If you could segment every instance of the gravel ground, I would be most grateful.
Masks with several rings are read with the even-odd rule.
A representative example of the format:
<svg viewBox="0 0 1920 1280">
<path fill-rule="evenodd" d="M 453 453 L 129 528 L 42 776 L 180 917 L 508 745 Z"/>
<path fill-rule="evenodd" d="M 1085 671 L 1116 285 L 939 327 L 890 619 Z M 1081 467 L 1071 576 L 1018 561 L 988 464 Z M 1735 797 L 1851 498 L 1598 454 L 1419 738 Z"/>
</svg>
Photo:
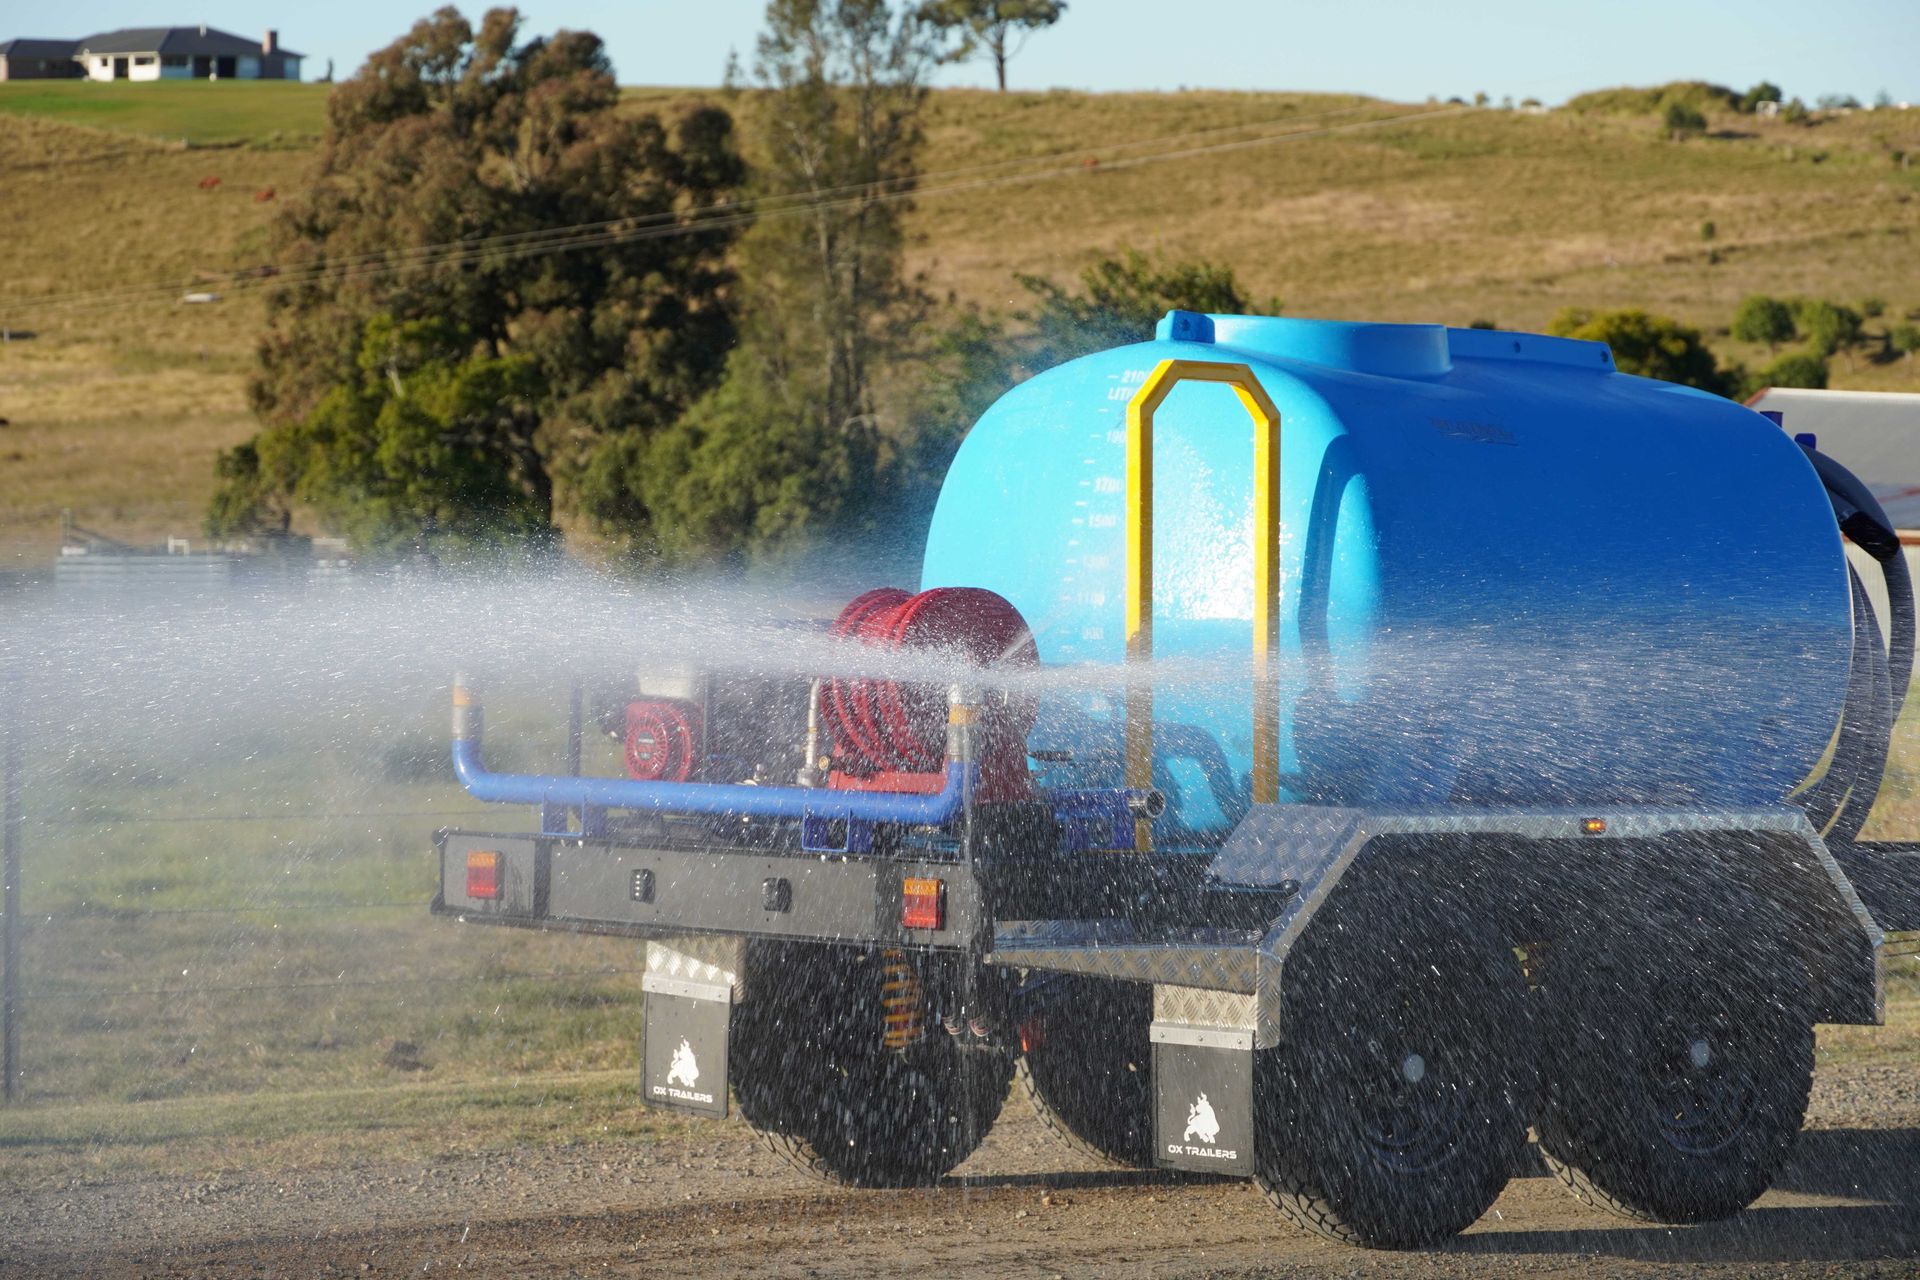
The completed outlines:
<svg viewBox="0 0 1920 1280">
<path fill-rule="evenodd" d="M 1731 1222 L 1681 1230 L 1635 1225 L 1578 1205 L 1545 1176 L 1518 1177 L 1480 1225 L 1446 1249 L 1427 1253 L 1375 1254 L 1325 1244 L 1290 1227 L 1250 1184 L 1096 1170 L 1055 1144 L 1021 1101 L 1011 1102 L 987 1144 L 940 1190 L 873 1194 L 827 1188 L 792 1173 L 736 1122 L 701 1125 L 692 1137 L 615 1156 L 600 1146 L 530 1148 L 421 1165 L 361 1164 L 276 1173 L 249 1170 L 210 1181 L 161 1177 L 88 1180 L 0 1199 L 0 1275 L 142 1276 L 585 1276 L 614 1272 L 688 1280 L 705 1277 L 938 1276 L 940 1280 L 1009 1276 L 1506 1276 L 1727 1275 L 1915 1276 L 1920 1273 L 1920 1073 L 1909 1066 L 1859 1063 L 1821 1069 L 1811 1116 L 1793 1165 L 1757 1207 Z"/>
</svg>

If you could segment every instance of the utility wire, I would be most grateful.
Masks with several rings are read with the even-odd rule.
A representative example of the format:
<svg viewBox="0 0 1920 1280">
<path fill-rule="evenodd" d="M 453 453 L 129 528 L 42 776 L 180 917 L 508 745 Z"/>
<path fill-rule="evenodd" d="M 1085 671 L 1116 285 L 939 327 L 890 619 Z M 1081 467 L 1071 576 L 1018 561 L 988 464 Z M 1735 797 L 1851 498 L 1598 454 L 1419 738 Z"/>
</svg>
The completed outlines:
<svg viewBox="0 0 1920 1280">
<path fill-rule="evenodd" d="M 247 284 L 264 278 L 297 283 L 305 279 L 365 265 L 396 268 L 432 264 L 450 253 L 481 254 L 488 250 L 586 233 L 616 233 L 622 236 L 665 223 L 686 234 L 725 225 L 712 220 L 682 225 L 682 220 L 726 215 L 749 219 L 780 212 L 798 212 L 839 197 L 875 198 L 881 195 L 909 199 L 926 184 L 1012 167 L 1069 160 L 1092 158 L 1138 148 L 1327 120 L 1371 109 L 1373 104 L 1364 103 L 1331 111 L 1208 128 L 1151 138 L 978 163 L 895 179 L 755 197 L 684 210 L 667 210 L 648 215 L 497 234 L 492 236 L 327 258 L 323 263 L 244 268 L 202 281 L 208 284 Z M 125 290 L 107 289 L 58 296 L 63 303 L 78 304 L 125 295 Z M 156 284 L 138 287 L 171 294 L 177 286 Z M 14 301 L 0 294 L 0 301 Z"/>
<path fill-rule="evenodd" d="M 684 218 L 724 214 L 752 216 L 794 205 L 810 207 L 824 199 L 856 195 L 866 199 L 879 193 L 909 197 L 916 185 L 1021 165 L 1055 162 L 1168 143 L 1184 143 L 1228 133 L 1310 123 L 1370 109 L 1365 103 L 1332 111 L 1223 126 L 1098 147 L 1075 148 L 1033 157 L 1014 157 L 874 183 L 849 184 L 803 192 L 783 193 L 683 210 L 668 210 L 649 215 L 498 234 L 471 240 L 452 241 L 331 258 L 324 263 L 264 269 L 257 265 L 203 280 L 207 284 L 240 283 L 262 278 L 299 279 L 290 273 L 326 272 L 368 264 L 399 266 L 419 265 L 448 251 L 479 251 L 587 231 L 634 231 L 658 224 L 677 224 Z M 123 296 L 133 291 L 110 288 L 55 296 L 62 302 L 75 305 Z M 177 286 L 156 284 L 135 289 L 173 292 Z M 35 301 L 22 295 L 0 295 L 0 301 Z"/>
<path fill-rule="evenodd" d="M 256 288 L 270 280 L 277 285 L 357 278 L 405 267 L 466 265 L 479 260 L 514 260 L 618 243 L 675 238 L 746 225 L 761 218 L 787 217 L 951 195 L 1085 175 L 1083 165 L 1056 167 L 890 190 L 861 189 L 859 194 L 820 199 L 817 193 L 802 193 L 790 203 L 758 212 L 739 204 L 712 206 L 675 215 L 678 220 L 661 225 L 586 223 L 512 235 L 526 238 L 505 243 L 453 242 L 378 255 L 341 268 L 325 262 L 303 267 L 248 269 L 228 277 L 226 288 Z M 1434 119 L 1454 117 L 1479 108 L 1446 107 L 1245 139 L 1188 145 L 1101 163 L 1101 173 Z M 73 307 L 132 303 L 173 296 L 179 286 L 170 284 L 98 292 L 5 300 L 32 310 L 55 311 Z"/>
</svg>

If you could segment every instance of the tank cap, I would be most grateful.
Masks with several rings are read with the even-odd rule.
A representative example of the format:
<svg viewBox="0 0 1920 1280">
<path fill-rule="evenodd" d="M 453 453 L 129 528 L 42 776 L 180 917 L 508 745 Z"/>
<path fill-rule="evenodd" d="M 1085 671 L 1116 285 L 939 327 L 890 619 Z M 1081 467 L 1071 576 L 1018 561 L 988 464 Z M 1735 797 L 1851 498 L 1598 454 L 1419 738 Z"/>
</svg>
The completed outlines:
<svg viewBox="0 0 1920 1280">
<path fill-rule="evenodd" d="M 1168 311 L 1156 326 L 1155 339 L 1162 341 L 1182 341 L 1209 344 L 1215 342 L 1215 326 L 1212 317 L 1206 314 L 1176 309 Z"/>
</svg>

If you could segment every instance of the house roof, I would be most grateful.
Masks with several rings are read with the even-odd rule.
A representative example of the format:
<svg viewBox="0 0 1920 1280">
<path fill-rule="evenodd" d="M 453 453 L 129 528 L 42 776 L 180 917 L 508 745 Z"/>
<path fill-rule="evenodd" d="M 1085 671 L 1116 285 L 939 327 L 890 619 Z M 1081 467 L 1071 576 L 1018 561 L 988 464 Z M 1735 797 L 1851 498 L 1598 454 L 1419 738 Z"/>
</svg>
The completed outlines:
<svg viewBox="0 0 1920 1280">
<path fill-rule="evenodd" d="M 228 56 L 261 55 L 261 42 L 208 27 L 166 27 L 162 28 L 130 28 L 92 35 L 76 42 L 75 52 L 83 54 L 161 54 L 199 56 Z M 289 49 L 277 48 L 274 53 L 284 57 L 301 58 L 306 56 Z"/>
<path fill-rule="evenodd" d="M 1748 405 L 1757 410 L 1782 412 L 1784 429 L 1793 434 L 1813 432 L 1819 449 L 1858 475 L 1881 502 L 1897 530 L 1920 530 L 1920 394 L 1768 388 L 1748 399 Z"/>
<path fill-rule="evenodd" d="M 71 39 L 41 38 L 17 38 L 0 43 L 0 56 L 13 57 L 50 57 L 55 58 L 72 57 L 79 43 Z"/>
</svg>

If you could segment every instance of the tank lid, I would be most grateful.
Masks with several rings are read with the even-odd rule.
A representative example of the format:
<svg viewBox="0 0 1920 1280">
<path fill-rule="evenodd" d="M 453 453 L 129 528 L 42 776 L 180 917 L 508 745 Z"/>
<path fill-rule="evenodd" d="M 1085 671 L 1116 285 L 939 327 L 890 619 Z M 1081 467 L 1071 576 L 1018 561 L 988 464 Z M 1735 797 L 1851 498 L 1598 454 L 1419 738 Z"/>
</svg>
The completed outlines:
<svg viewBox="0 0 1920 1280">
<path fill-rule="evenodd" d="M 1156 325 L 1155 338 L 1161 341 L 1184 341 L 1211 344 L 1215 339 L 1215 326 L 1212 318 L 1206 314 L 1176 309 L 1168 311 Z"/>
<path fill-rule="evenodd" d="M 1355 372 L 1398 377 L 1429 377 L 1447 374 L 1452 366 L 1445 327 L 1439 325 L 1350 322 L 1254 316 L 1211 315 L 1215 343 L 1267 357 L 1299 361 Z"/>
</svg>

